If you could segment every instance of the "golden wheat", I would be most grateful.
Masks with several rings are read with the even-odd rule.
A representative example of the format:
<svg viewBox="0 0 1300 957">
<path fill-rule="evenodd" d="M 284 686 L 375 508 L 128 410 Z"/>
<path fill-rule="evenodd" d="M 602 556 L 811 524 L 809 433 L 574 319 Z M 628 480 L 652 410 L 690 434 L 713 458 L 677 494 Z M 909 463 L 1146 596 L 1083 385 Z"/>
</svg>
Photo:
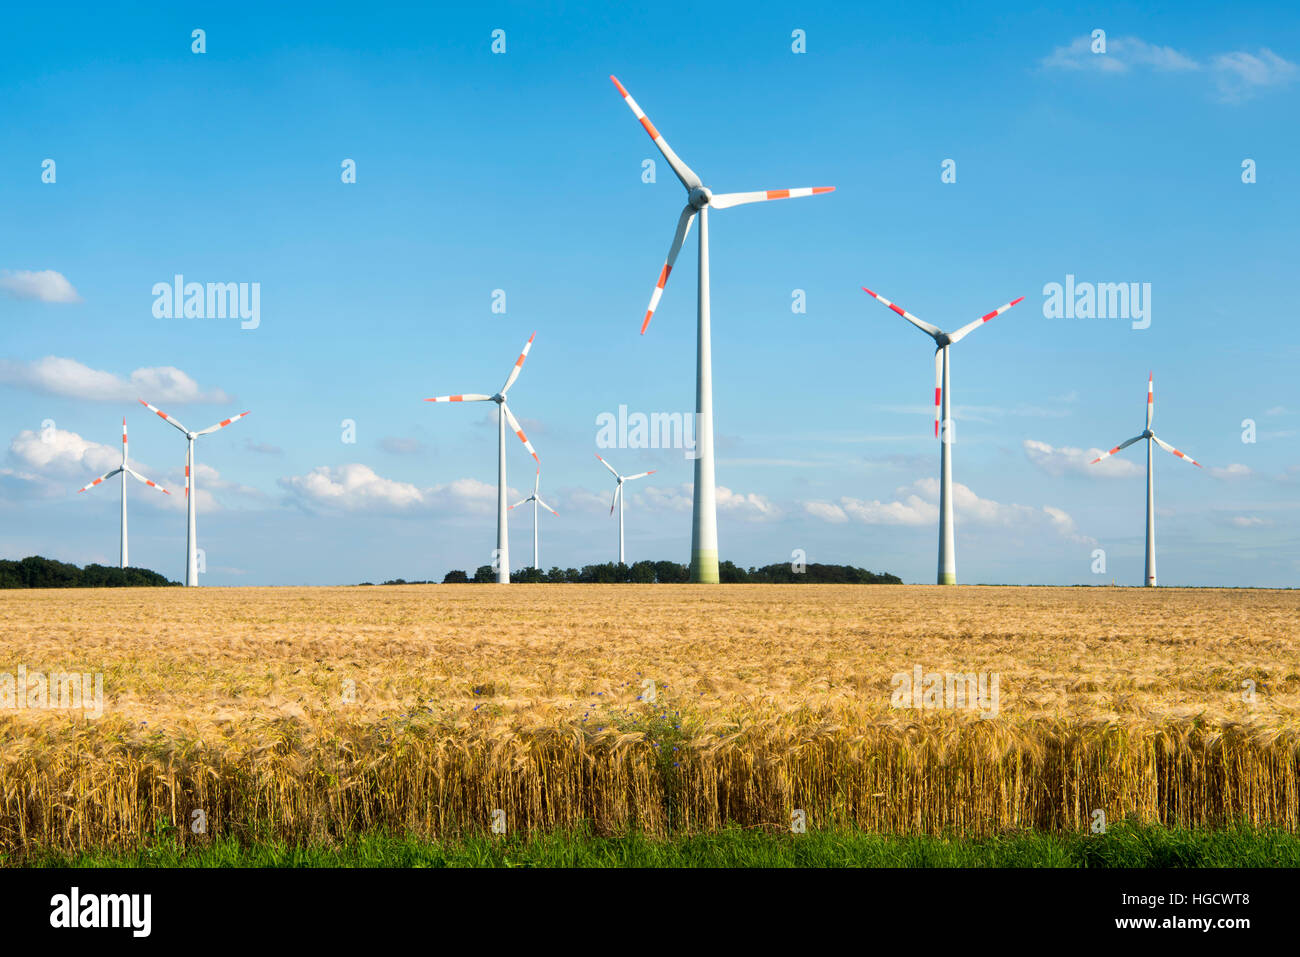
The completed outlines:
<svg viewBox="0 0 1300 957">
<path fill-rule="evenodd" d="M 1094 810 L 1164 824 L 1272 823 L 1295 830 L 1299 823 L 1300 597 L 1283 591 L 954 588 L 877 586 L 474 586 L 9 592 L 0 594 L 0 669 L 104 673 L 104 715 L 96 720 L 60 711 L 0 710 L 0 849 L 134 847 L 168 827 L 187 844 L 221 835 L 328 841 L 378 827 L 432 837 L 487 830 L 499 808 L 510 830 L 562 828 L 589 821 L 600 833 L 713 829 L 727 824 L 785 826 L 799 807 L 812 827 L 855 826 L 881 832 L 985 834 L 1011 828 L 1068 830 L 1086 827 Z M 920 666 L 927 672 L 998 672 L 999 714 L 893 709 L 890 677 Z M 187 826 L 198 809 L 207 823 L 200 835 Z"/>
</svg>

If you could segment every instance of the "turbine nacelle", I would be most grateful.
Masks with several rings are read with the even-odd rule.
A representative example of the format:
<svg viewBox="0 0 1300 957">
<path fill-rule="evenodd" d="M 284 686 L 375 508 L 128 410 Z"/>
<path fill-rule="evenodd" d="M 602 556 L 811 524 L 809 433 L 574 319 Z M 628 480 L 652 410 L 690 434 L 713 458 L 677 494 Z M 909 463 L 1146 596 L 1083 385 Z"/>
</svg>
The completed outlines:
<svg viewBox="0 0 1300 957">
<path fill-rule="evenodd" d="M 688 203 L 690 207 L 698 211 L 708 205 L 712 198 L 712 192 L 706 187 L 702 186 L 698 186 L 688 190 Z"/>
</svg>

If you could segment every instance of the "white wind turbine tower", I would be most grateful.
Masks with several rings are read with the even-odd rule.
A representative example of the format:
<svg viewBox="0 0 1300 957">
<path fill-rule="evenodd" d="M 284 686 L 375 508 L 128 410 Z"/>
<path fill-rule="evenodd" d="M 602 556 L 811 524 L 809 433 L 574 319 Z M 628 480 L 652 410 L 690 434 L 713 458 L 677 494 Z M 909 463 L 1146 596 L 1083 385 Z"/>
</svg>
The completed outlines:
<svg viewBox="0 0 1300 957">
<path fill-rule="evenodd" d="M 622 493 L 623 483 L 653 474 L 655 470 L 624 476 L 619 473 L 597 453 L 596 458 L 616 477 L 616 488 L 611 505 L 611 515 L 615 505 L 618 505 L 619 553 L 619 564 L 625 564 L 624 534 L 624 497 Z"/>
<path fill-rule="evenodd" d="M 1155 435 L 1150 428 L 1153 415 L 1153 372 L 1149 376 L 1146 410 L 1146 427 L 1142 433 L 1118 445 L 1089 463 L 1095 464 L 1142 439 L 1147 439 L 1147 493 L 1145 559 L 1145 586 L 1152 587 L 1157 586 L 1155 548 L 1155 520 L 1152 442 L 1179 458 L 1183 458 L 1200 468 L 1200 464 L 1179 450 L 1165 442 Z"/>
<path fill-rule="evenodd" d="M 130 468 L 127 459 L 128 455 L 127 426 L 124 417 L 122 439 L 122 461 L 119 467 L 94 480 L 78 492 L 84 492 L 117 474 L 121 473 L 121 522 L 120 567 L 124 569 L 129 566 L 128 543 L 126 476 L 130 475 L 148 486 L 157 488 L 165 494 L 170 494 L 166 489 Z"/>
<path fill-rule="evenodd" d="M 708 216 L 709 208 L 722 209 L 761 201 L 801 197 L 830 192 L 835 187 L 818 187 L 717 194 L 705 187 L 697 174 L 680 159 L 616 77 L 610 76 L 623 98 L 669 164 L 687 192 L 687 204 L 680 215 L 672 244 L 651 297 L 640 331 L 644 335 L 695 216 L 699 216 L 699 237 L 697 327 L 696 436 L 690 576 L 692 582 L 719 582 L 712 407 Z"/>
<path fill-rule="evenodd" d="M 935 435 L 940 438 L 940 421 L 943 423 L 941 450 L 940 503 L 940 519 L 937 583 L 941 585 L 956 585 L 955 546 L 951 470 L 951 445 L 953 439 L 950 414 L 950 347 L 977 328 L 1022 301 L 1024 297 L 1020 297 L 986 314 L 949 334 L 922 320 L 863 286 L 864 291 L 931 337 L 936 342 L 935 363 Z"/>
<path fill-rule="evenodd" d="M 246 411 L 197 432 L 191 431 L 178 421 L 140 398 L 140 403 L 183 433 L 187 439 L 187 451 L 185 468 L 187 507 L 187 551 L 185 585 L 190 588 L 198 585 L 197 542 L 196 531 L 196 497 L 194 451 L 194 441 L 197 437 L 215 432 L 250 414 L 250 411 Z"/>
<path fill-rule="evenodd" d="M 496 562 L 498 583 L 509 583 L 510 568 L 509 564 L 506 496 L 507 492 L 505 450 L 506 446 L 505 431 L 507 422 L 537 463 L 541 464 L 537 454 L 507 405 L 506 398 L 508 391 L 518 377 L 535 337 L 535 331 L 529 338 L 501 390 L 494 395 L 470 394 L 443 396 L 425 399 L 430 402 L 469 402 L 492 401 L 497 403 L 499 432 L 498 455 L 498 516 Z"/>
<path fill-rule="evenodd" d="M 538 506 L 544 508 L 558 516 L 558 512 L 541 500 L 539 494 L 540 468 L 538 468 L 535 480 L 534 492 L 528 497 L 510 506 L 511 510 L 530 501 L 534 502 L 533 568 L 540 571 L 539 558 L 539 520 Z"/>
</svg>

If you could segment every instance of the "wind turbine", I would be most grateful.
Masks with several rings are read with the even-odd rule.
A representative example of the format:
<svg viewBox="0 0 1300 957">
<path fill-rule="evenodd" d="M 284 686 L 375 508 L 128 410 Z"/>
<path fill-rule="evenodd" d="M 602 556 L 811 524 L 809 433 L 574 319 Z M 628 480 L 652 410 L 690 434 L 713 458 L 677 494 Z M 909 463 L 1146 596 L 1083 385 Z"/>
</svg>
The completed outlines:
<svg viewBox="0 0 1300 957">
<path fill-rule="evenodd" d="M 499 447 L 498 464 L 498 517 L 496 558 L 498 583 L 509 583 L 510 568 L 509 563 L 506 496 L 507 492 L 505 452 L 506 445 L 505 432 L 507 422 L 537 463 L 541 465 L 537 454 L 507 405 L 506 398 L 509 389 L 517 379 L 535 338 L 535 331 L 529 338 L 500 391 L 494 395 L 470 394 L 443 396 L 425 399 L 429 402 L 467 402 L 492 401 L 498 404 Z"/>
<path fill-rule="evenodd" d="M 951 469 L 951 454 L 952 434 L 950 414 L 950 347 L 984 324 L 1022 301 L 1024 297 L 1020 297 L 986 314 L 949 334 L 918 318 L 863 286 L 864 291 L 931 337 L 936 342 L 935 363 L 935 435 L 940 438 L 940 420 L 943 424 L 941 448 L 940 519 L 937 584 L 956 585 L 954 526 Z"/>
<path fill-rule="evenodd" d="M 178 421 L 140 398 L 140 403 L 183 433 L 187 439 L 187 451 L 185 468 L 187 507 L 187 551 L 185 585 L 190 588 L 198 585 L 197 544 L 196 531 L 196 496 L 194 460 L 194 441 L 197 437 L 215 432 L 250 414 L 250 411 L 246 411 L 197 432 L 191 431 Z"/>
<path fill-rule="evenodd" d="M 699 217 L 697 331 L 696 434 L 690 581 L 714 583 L 719 582 L 712 407 L 708 216 L 709 208 L 722 209 L 761 201 L 801 197 L 830 192 L 835 187 L 818 187 L 717 194 L 705 187 L 697 174 L 680 159 L 616 77 L 610 77 L 627 104 L 669 164 L 687 192 L 687 204 L 680 215 L 670 250 L 653 292 L 641 328 L 644 335 L 662 295 L 666 283 L 695 217 Z"/>
<path fill-rule="evenodd" d="M 98 478 L 79 490 L 83 492 L 120 473 L 122 477 L 121 484 L 121 522 L 120 567 L 124 569 L 128 567 L 128 544 L 126 476 L 130 475 L 148 486 L 157 488 L 165 494 L 170 494 L 167 490 L 129 467 L 127 460 L 128 449 L 126 421 L 124 417 L 122 439 L 122 461 L 119 467 Z"/>
<path fill-rule="evenodd" d="M 1145 585 L 1149 587 L 1156 587 L 1155 528 L 1154 488 L 1152 442 L 1179 458 L 1185 459 L 1200 468 L 1201 464 L 1162 440 L 1153 433 L 1150 428 L 1153 415 L 1153 372 L 1149 376 L 1146 410 L 1146 427 L 1142 433 L 1118 445 L 1089 463 L 1095 464 L 1142 439 L 1147 439 L 1147 487 Z"/>
<path fill-rule="evenodd" d="M 534 492 L 528 497 L 510 506 L 511 510 L 530 501 L 534 502 L 533 569 L 540 570 L 538 533 L 539 523 L 538 506 L 545 508 L 558 516 L 557 512 L 539 498 L 540 467 L 538 468 L 535 480 Z"/>
<path fill-rule="evenodd" d="M 597 453 L 596 458 L 616 477 L 616 488 L 611 505 L 611 515 L 615 505 L 618 505 L 619 523 L 619 564 L 625 564 L 624 536 L 624 514 L 622 489 L 625 482 L 641 478 L 653 474 L 657 469 L 628 476 L 624 476 L 619 473 Z"/>
</svg>

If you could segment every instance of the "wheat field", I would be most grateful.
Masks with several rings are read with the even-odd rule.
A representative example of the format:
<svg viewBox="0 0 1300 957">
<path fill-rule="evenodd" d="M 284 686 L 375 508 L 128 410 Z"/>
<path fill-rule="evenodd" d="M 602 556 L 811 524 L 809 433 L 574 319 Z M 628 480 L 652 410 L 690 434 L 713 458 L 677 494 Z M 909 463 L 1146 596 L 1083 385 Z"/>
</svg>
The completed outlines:
<svg viewBox="0 0 1300 957">
<path fill-rule="evenodd" d="M 882 833 L 980 835 L 1024 828 L 1058 832 L 1086 829 L 1094 813 L 1167 825 L 1275 824 L 1294 831 L 1300 826 L 1300 594 L 1294 591 L 896 586 L 447 585 L 339 588 L 74 589 L 0 592 L 0 671 L 103 673 L 103 714 L 0 707 L 0 850 L 134 848 L 165 833 L 186 844 L 224 836 L 325 842 L 382 829 L 434 838 L 489 831 L 494 821 L 514 832 L 589 825 L 601 834 L 703 832 L 727 825 L 788 829 L 797 810 L 812 828 L 854 827 Z M 997 715 L 966 709 L 893 708 L 894 674 L 922 671 L 997 674 Z"/>
</svg>

